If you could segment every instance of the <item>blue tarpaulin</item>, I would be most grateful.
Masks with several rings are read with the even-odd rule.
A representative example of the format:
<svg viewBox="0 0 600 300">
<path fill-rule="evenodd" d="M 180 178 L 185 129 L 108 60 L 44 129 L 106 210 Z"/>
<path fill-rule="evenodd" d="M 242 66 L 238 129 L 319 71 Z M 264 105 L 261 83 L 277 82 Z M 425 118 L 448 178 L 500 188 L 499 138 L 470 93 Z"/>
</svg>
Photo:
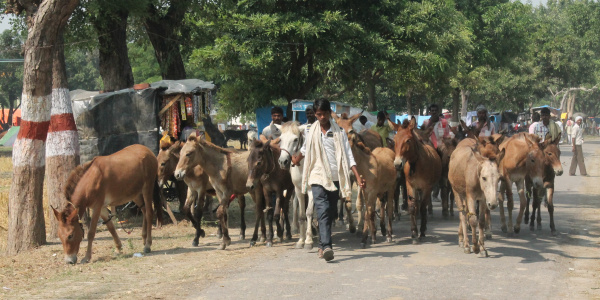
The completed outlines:
<svg viewBox="0 0 600 300">
<path fill-rule="evenodd" d="M 256 121 L 258 133 L 261 134 L 264 128 L 270 124 L 271 122 L 271 112 L 272 106 L 268 107 L 264 107 L 255 109 L 256 117 Z M 284 118 L 286 115 L 286 111 L 287 107 L 285 106 L 280 106 L 283 110 L 284 114 Z"/>
<path fill-rule="evenodd" d="M 417 126 L 420 127 L 421 127 L 424 121 L 429 119 L 431 117 L 429 116 L 415 116 L 415 117 L 417 121 Z M 410 119 L 412 116 L 405 114 L 406 115 L 396 116 L 396 123 L 398 124 L 402 124 L 402 122 L 406 119 L 410 120 Z"/>
</svg>

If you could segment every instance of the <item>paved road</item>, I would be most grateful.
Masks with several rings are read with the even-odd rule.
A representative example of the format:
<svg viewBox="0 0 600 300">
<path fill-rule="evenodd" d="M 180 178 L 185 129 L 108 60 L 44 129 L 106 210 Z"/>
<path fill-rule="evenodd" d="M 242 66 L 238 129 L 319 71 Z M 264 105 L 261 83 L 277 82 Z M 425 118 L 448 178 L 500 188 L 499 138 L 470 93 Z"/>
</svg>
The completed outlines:
<svg viewBox="0 0 600 300">
<path fill-rule="evenodd" d="M 587 168 L 592 177 L 567 176 L 571 158 L 570 146 L 561 146 L 565 175 L 557 179 L 555 218 L 559 234 L 555 238 L 550 234 L 547 211 L 543 208 L 541 231 L 531 231 L 524 225 L 519 235 L 509 238 L 501 232 L 498 209 L 492 213 L 493 239 L 486 241 L 490 258 L 481 258 L 474 254 L 465 254 L 457 245 L 458 214 L 445 221 L 441 216 L 440 203 L 434 203 L 434 217 L 430 218 L 428 236 L 422 244 L 412 245 L 406 215 L 393 224 L 395 233 L 394 242 L 389 244 L 379 235 L 378 244 L 361 250 L 359 238 L 337 227 L 334 237 L 335 260 L 328 264 L 317 258 L 316 251 L 295 250 L 292 243 L 276 244 L 277 251 L 268 251 L 269 255 L 236 269 L 225 270 L 222 277 L 200 291 L 191 291 L 190 298 L 222 299 L 241 298 L 273 298 L 384 299 L 390 298 L 401 299 L 452 299 L 473 297 L 487 299 L 513 299 L 518 297 L 528 299 L 600 299 L 600 253 L 598 245 L 600 233 L 600 184 L 600 141 L 591 141 L 584 146 Z"/>
</svg>

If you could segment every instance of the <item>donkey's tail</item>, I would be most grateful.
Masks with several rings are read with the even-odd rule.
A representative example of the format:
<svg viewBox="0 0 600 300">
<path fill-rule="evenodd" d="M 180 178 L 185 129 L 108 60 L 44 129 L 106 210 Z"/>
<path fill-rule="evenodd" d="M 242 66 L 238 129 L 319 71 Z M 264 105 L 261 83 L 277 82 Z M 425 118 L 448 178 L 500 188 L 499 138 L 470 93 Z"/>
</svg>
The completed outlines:
<svg viewBox="0 0 600 300">
<path fill-rule="evenodd" d="M 158 183 L 158 181 L 155 181 L 153 195 L 154 210 L 155 210 L 157 217 L 158 224 L 163 224 L 163 208 L 162 203 L 161 192 Z"/>
</svg>

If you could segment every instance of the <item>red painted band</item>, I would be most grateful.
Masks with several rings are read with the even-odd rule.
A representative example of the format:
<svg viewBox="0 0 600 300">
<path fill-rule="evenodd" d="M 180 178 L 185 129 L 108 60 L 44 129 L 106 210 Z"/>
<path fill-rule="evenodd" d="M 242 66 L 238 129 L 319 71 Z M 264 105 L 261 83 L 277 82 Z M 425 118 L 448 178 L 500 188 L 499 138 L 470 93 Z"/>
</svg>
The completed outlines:
<svg viewBox="0 0 600 300">
<path fill-rule="evenodd" d="M 53 115 L 51 117 L 49 131 L 50 132 L 64 131 L 77 130 L 76 127 L 73 115 L 72 113 L 67 113 L 63 114 Z"/>
<path fill-rule="evenodd" d="M 50 121 L 39 122 L 35 122 L 24 120 L 22 120 L 20 129 L 17 138 L 20 139 L 26 139 L 39 140 L 46 141 L 47 134 L 50 123 Z"/>
</svg>

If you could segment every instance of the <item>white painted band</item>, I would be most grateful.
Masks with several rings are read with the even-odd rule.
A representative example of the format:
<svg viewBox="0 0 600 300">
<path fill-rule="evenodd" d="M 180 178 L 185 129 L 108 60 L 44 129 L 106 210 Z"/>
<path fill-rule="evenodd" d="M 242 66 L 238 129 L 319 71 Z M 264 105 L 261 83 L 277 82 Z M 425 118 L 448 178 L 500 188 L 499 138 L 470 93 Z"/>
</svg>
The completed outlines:
<svg viewBox="0 0 600 300">
<path fill-rule="evenodd" d="M 42 122 L 50 120 L 50 110 L 51 106 L 50 95 L 38 97 L 29 97 L 25 94 L 22 94 L 21 103 L 22 120 L 30 121 L 35 122 Z"/>
<path fill-rule="evenodd" d="M 31 166 L 34 167 L 43 167 L 45 164 L 45 145 L 44 141 L 40 140 L 24 139 L 17 139 L 13 145 L 13 152 L 12 159 L 13 167 Z"/>
<path fill-rule="evenodd" d="M 46 146 L 46 157 L 61 156 L 68 156 L 79 155 L 80 149 L 79 144 L 78 135 L 77 131 L 71 131 L 63 131 L 49 132 L 47 137 Z"/>
<path fill-rule="evenodd" d="M 57 88 L 52 90 L 52 102 L 51 115 L 56 115 L 69 113 L 73 113 L 70 97 L 69 90 L 66 88 Z"/>
</svg>

